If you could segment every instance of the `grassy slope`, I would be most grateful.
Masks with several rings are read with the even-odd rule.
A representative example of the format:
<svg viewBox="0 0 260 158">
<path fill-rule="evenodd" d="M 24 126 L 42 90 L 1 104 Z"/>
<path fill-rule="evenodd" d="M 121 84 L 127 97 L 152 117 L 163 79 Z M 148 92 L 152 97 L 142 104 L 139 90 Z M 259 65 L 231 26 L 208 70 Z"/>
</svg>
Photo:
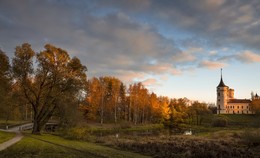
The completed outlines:
<svg viewBox="0 0 260 158">
<path fill-rule="evenodd" d="M 135 153 L 124 151 L 117 150 L 115 149 L 86 142 L 67 140 L 57 136 L 47 135 L 40 136 L 33 136 L 34 138 L 27 136 L 19 142 L 13 146 L 9 148 L 4 151 L 0 152 L 0 157 L 8 158 L 10 157 L 25 158 L 30 157 L 45 158 L 45 157 L 52 158 L 72 158 L 95 157 L 105 157 L 122 158 L 133 157 L 140 158 L 145 156 Z M 40 139 L 51 142 L 51 143 L 44 142 L 36 139 Z M 67 147 L 61 147 L 65 145 Z"/>
<path fill-rule="evenodd" d="M 258 116 L 253 115 L 249 115 L 243 114 L 245 115 L 239 114 L 240 115 L 236 114 L 238 115 L 230 114 L 226 114 L 224 115 L 220 115 L 223 117 L 227 119 L 228 120 L 228 124 L 231 126 L 250 127 L 255 127 L 259 126 L 260 122 L 259 121 L 260 117 Z"/>
<path fill-rule="evenodd" d="M 14 137 L 15 135 L 15 133 L 12 133 L 0 131 L 0 143 L 2 143 Z"/>
</svg>

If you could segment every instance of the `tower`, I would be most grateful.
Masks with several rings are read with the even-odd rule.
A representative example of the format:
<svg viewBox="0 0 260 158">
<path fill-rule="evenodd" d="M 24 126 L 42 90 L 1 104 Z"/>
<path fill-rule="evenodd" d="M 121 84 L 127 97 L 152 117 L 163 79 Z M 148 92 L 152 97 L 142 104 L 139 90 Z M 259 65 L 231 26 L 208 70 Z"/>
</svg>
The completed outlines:
<svg viewBox="0 0 260 158">
<path fill-rule="evenodd" d="M 217 99 L 216 104 L 217 102 L 216 106 L 217 104 L 217 113 L 220 114 L 226 113 L 226 109 L 229 93 L 228 95 L 229 91 L 229 87 L 224 84 L 222 77 L 222 68 L 221 70 L 221 77 L 219 85 L 217 87 Z"/>
</svg>

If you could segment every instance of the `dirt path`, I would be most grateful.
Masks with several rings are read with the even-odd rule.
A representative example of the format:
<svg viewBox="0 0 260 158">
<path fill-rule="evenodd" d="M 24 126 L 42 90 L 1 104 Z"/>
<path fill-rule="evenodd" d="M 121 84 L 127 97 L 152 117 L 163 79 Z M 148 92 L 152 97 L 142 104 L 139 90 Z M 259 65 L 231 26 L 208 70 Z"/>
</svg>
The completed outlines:
<svg viewBox="0 0 260 158">
<path fill-rule="evenodd" d="M 1 144 L 0 145 L 0 151 L 4 150 L 10 146 L 16 143 L 22 139 L 23 137 L 23 136 L 20 131 L 16 131 L 16 136 L 13 138 Z"/>
</svg>

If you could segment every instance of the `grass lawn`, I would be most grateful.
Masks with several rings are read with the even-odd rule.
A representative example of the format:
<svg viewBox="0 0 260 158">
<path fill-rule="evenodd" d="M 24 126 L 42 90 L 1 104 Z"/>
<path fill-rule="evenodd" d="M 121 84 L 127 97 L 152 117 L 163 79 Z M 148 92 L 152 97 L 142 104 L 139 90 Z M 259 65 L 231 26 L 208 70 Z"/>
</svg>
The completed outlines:
<svg viewBox="0 0 260 158">
<path fill-rule="evenodd" d="M 89 157 L 87 158 L 96 157 L 101 157 L 122 158 L 128 158 L 133 157 L 138 158 L 147 157 L 145 156 L 131 152 L 123 151 L 115 149 L 86 142 L 70 140 L 67 140 L 57 136 L 49 135 L 43 135 L 39 136 L 31 135 L 27 134 L 22 140 L 13 146 L 5 150 L 0 152 L 0 157 L 7 158 L 11 157 L 20 158 L 32 158 L 30 157 L 41 158 L 82 158 Z"/>
<path fill-rule="evenodd" d="M 228 123 L 229 126 L 238 127 L 259 127 L 260 123 L 260 117 L 258 116 L 253 115 L 239 114 L 221 114 L 223 115 L 219 115 L 227 119 Z"/>
<path fill-rule="evenodd" d="M 14 137 L 15 135 L 15 133 L 12 133 L 0 131 L 0 143 L 2 143 Z"/>
</svg>

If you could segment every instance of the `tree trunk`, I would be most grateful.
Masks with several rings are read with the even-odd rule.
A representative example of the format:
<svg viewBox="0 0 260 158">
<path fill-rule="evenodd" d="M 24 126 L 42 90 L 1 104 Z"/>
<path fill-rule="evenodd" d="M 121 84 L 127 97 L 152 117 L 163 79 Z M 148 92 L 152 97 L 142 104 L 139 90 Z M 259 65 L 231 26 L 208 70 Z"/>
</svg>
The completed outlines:
<svg viewBox="0 0 260 158">
<path fill-rule="evenodd" d="M 102 91 L 101 98 L 102 96 L 101 101 L 101 115 L 100 122 L 102 126 L 103 124 L 104 110 L 104 103 L 103 92 L 103 88 Z"/>
<path fill-rule="evenodd" d="M 55 106 L 53 106 L 51 110 L 47 109 L 49 110 L 45 113 L 41 112 L 41 113 L 34 112 L 34 117 L 32 134 L 40 134 L 41 131 L 45 125 L 49 120 L 53 113 L 56 108 L 56 104 Z"/>
<path fill-rule="evenodd" d="M 33 126 L 32 134 L 34 134 L 39 135 L 42 127 L 40 126 L 40 122 L 36 121 L 34 121 Z"/>
<path fill-rule="evenodd" d="M 132 103 L 131 103 L 131 96 L 130 96 L 130 103 L 128 108 L 128 121 L 131 122 L 131 105 Z M 131 95 L 131 94 L 130 94 Z"/>
<path fill-rule="evenodd" d="M 197 117 L 196 115 L 197 119 L 195 120 L 197 121 L 197 125 L 199 125 L 199 117 L 197 113 Z"/>
<path fill-rule="evenodd" d="M 117 122 L 117 97 L 115 97 L 115 101 L 114 112 L 114 120 L 116 124 Z"/>
</svg>

